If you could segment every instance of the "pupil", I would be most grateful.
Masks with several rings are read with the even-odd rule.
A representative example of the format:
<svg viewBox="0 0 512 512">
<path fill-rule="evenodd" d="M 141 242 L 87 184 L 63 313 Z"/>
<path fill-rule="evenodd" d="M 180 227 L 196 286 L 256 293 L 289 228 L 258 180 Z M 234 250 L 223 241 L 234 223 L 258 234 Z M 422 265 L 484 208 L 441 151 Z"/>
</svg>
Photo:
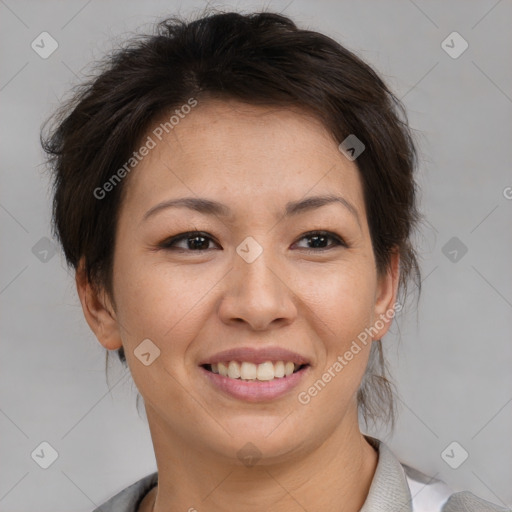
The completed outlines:
<svg viewBox="0 0 512 512">
<path fill-rule="evenodd" d="M 193 240 L 192 244 L 193 248 L 198 249 L 203 249 L 206 247 L 201 247 L 201 244 L 205 244 L 206 240 L 206 238 L 201 236 L 194 236 L 196 237 L 188 238 L 189 242 Z M 201 240 L 201 242 L 197 243 L 194 242 L 198 240 Z"/>
<path fill-rule="evenodd" d="M 321 240 L 325 241 L 325 239 L 326 237 L 322 235 L 315 235 L 311 237 L 311 238 L 313 245 L 315 248 L 319 247 L 318 241 Z"/>
</svg>

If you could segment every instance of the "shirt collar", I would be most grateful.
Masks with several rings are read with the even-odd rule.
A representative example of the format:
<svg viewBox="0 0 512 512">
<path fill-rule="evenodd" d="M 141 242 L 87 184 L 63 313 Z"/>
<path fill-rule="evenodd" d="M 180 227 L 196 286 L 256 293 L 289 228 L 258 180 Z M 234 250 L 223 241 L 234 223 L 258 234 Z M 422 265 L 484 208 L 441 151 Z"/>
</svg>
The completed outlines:
<svg viewBox="0 0 512 512">
<path fill-rule="evenodd" d="M 365 439 L 378 451 L 378 460 L 376 470 L 366 499 L 360 512 L 386 512 L 390 510 L 397 512 L 413 512 L 412 505 L 412 499 L 406 476 L 403 468 L 401 464 L 385 443 L 375 438 L 365 435 Z"/>
</svg>

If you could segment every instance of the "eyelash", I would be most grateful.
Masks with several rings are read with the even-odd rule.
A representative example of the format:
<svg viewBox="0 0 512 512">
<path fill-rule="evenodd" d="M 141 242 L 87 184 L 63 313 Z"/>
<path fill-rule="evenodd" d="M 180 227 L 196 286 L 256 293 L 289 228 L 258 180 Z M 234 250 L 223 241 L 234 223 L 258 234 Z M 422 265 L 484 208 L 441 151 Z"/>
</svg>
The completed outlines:
<svg viewBox="0 0 512 512">
<path fill-rule="evenodd" d="M 216 243 L 211 236 L 203 232 L 197 231 L 193 231 L 180 234 L 165 240 L 157 246 L 160 248 L 168 250 L 175 250 L 185 252 L 191 252 L 202 253 L 207 251 L 210 249 L 189 250 L 191 249 L 174 248 L 173 244 L 181 241 L 200 237 L 214 241 Z M 304 248 L 302 249 L 309 253 L 315 253 L 327 251 L 337 246 L 348 247 L 345 241 L 341 237 L 334 233 L 328 231 L 318 230 L 305 233 L 299 240 L 306 238 L 320 237 L 329 238 L 335 241 L 335 244 L 330 247 L 313 249 Z"/>
</svg>

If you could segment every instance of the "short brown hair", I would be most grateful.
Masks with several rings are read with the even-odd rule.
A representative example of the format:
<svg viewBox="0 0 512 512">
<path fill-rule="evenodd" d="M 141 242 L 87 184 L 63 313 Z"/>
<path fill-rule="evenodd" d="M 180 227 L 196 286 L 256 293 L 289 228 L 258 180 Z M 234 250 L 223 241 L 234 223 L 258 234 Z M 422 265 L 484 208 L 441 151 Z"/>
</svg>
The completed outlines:
<svg viewBox="0 0 512 512">
<path fill-rule="evenodd" d="M 100 63 L 99 74 L 80 86 L 74 96 L 53 116 L 54 128 L 40 140 L 48 156 L 54 184 L 53 229 L 63 248 L 68 265 L 77 270 L 80 259 L 84 258 L 86 275 L 90 282 L 104 288 L 113 299 L 112 270 L 115 229 L 122 199 L 123 181 L 101 201 L 92 192 L 103 185 L 128 159 L 151 124 L 166 111 L 184 104 L 190 98 L 231 98 L 255 105 L 283 107 L 297 106 L 318 118 L 339 143 L 353 133 L 366 147 L 356 162 L 362 181 L 371 239 L 378 272 L 387 270 L 393 250 L 400 254 L 400 291 L 404 292 L 408 279 L 413 278 L 419 289 L 420 277 L 416 255 L 409 238 L 419 217 L 416 205 L 416 187 L 414 177 L 417 155 L 403 105 L 371 67 L 336 41 L 318 32 L 298 28 L 290 18 L 271 12 L 245 14 L 215 11 L 189 22 L 174 16 L 159 23 L 155 34 L 135 37 Z M 372 343 L 370 360 L 357 397 L 360 411 L 367 424 L 369 419 L 394 422 L 393 393 L 388 379 L 380 339 Z M 118 352 L 122 363 L 127 365 L 122 347 Z"/>
</svg>

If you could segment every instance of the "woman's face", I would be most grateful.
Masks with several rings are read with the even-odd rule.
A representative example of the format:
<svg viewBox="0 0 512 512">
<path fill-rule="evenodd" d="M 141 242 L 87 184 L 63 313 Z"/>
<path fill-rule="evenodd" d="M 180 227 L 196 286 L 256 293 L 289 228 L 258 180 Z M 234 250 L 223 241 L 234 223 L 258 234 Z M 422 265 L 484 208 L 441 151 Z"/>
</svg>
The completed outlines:
<svg viewBox="0 0 512 512">
<path fill-rule="evenodd" d="M 194 447 L 203 453 L 235 459 L 250 441 L 266 460 L 278 460 L 303 450 L 310 450 L 341 429 L 353 429 L 357 423 L 356 394 L 366 367 L 371 341 L 384 335 L 389 323 L 377 322 L 393 306 L 397 273 L 378 276 L 366 216 L 362 186 L 355 162 L 347 160 L 321 123 L 296 111 L 257 107 L 234 101 L 212 100 L 199 104 L 160 139 L 151 130 L 148 134 L 156 144 L 126 179 L 126 193 L 118 221 L 114 259 L 113 287 L 116 310 L 95 330 L 103 346 L 113 350 L 123 345 L 131 373 L 144 400 L 152 433 Z M 240 380 L 212 372 L 209 363 L 245 362 L 240 369 L 247 379 L 260 375 L 261 380 Z M 282 364 L 257 366 L 266 361 L 308 363 L 292 376 L 282 377 Z M 203 198 L 219 205 L 194 209 L 192 202 Z M 190 197 L 189 205 L 165 206 L 165 202 Z M 173 236 L 200 230 L 198 234 L 170 242 Z M 310 200 L 318 196 L 339 197 L 337 201 Z M 319 230 L 331 232 L 327 237 L 307 233 Z M 373 326 L 372 335 L 363 343 L 365 330 Z M 236 376 L 237 365 L 232 364 L 231 375 Z M 246 352 L 219 354 L 240 349 Z"/>
</svg>

